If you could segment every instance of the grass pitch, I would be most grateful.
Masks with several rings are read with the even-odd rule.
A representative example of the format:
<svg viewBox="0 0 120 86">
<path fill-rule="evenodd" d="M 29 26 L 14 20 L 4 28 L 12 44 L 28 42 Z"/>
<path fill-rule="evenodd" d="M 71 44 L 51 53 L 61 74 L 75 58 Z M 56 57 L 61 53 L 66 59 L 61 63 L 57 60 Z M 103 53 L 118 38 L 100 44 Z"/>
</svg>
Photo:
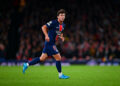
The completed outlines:
<svg viewBox="0 0 120 86">
<path fill-rule="evenodd" d="M 6 66 L 0 66 L 0 86 L 120 86 L 120 66 L 63 66 L 63 68 L 62 69 L 64 74 L 70 76 L 70 79 L 60 79 L 58 78 L 58 74 L 55 66 L 32 66 L 27 69 L 26 74 L 22 74 L 22 67 L 20 66 L 14 66 L 10 67 Z"/>
</svg>

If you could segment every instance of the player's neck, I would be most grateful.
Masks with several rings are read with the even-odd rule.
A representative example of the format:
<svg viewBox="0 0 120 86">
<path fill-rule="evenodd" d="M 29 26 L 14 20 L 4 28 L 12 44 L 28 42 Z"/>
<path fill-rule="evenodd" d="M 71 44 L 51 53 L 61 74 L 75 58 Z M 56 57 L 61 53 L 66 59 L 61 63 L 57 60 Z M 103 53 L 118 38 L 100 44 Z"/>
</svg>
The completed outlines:
<svg viewBox="0 0 120 86">
<path fill-rule="evenodd" d="M 57 20 L 59 23 L 60 24 L 64 23 L 58 19 Z"/>
</svg>

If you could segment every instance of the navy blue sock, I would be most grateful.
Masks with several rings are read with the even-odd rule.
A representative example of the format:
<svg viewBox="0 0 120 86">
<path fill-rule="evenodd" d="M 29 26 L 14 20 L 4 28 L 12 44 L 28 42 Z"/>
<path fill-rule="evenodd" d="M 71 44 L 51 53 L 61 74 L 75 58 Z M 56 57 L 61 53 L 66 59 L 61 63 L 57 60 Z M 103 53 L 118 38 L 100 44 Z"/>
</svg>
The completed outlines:
<svg viewBox="0 0 120 86">
<path fill-rule="evenodd" d="M 28 62 L 29 65 L 33 65 L 39 62 L 40 62 L 40 57 L 38 57 L 32 60 L 33 61 Z"/>
<path fill-rule="evenodd" d="M 61 61 L 56 61 L 56 67 L 59 73 L 61 73 Z"/>
</svg>

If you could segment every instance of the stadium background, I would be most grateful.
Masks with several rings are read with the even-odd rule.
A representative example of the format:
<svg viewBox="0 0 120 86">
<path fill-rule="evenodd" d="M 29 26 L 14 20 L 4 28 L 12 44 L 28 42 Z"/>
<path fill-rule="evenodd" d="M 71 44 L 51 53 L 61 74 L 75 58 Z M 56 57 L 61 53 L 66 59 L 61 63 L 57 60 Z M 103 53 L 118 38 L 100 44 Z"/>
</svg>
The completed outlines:
<svg viewBox="0 0 120 86">
<path fill-rule="evenodd" d="M 63 44 L 59 41 L 57 42 L 57 46 L 62 56 L 62 61 L 78 62 L 78 63 L 81 62 L 85 63 L 90 61 L 93 60 L 98 63 L 103 62 L 114 62 L 118 64 L 120 61 L 120 7 L 120 1 L 118 0 L 100 0 L 96 1 L 92 0 L 70 0 L 58 1 L 54 0 L 50 1 L 44 0 L 10 0 L 12 1 L 6 0 L 1 0 L 0 3 L 1 12 L 0 15 L 0 62 L 3 62 L 13 60 L 19 61 L 23 60 L 30 60 L 35 57 L 41 55 L 42 50 L 44 46 L 44 36 L 41 30 L 41 26 L 47 22 L 53 19 L 56 19 L 56 13 L 59 9 L 63 8 L 66 10 L 67 14 L 65 22 L 66 23 L 66 27 L 64 33 L 65 38 L 65 42 Z M 47 60 L 53 60 L 50 56 Z"/>
<path fill-rule="evenodd" d="M 120 55 L 120 0 L 0 0 L 0 86 L 120 86 Z M 65 21 L 66 27 L 64 33 L 65 38 L 65 42 L 63 43 L 60 41 L 57 42 L 57 46 L 62 56 L 62 67 L 63 73 L 69 75 L 71 79 L 63 80 L 58 79 L 58 75 L 57 71 L 55 67 L 55 61 L 52 57 L 48 57 L 48 58 L 45 62 L 38 64 L 34 66 L 30 66 L 26 72 L 26 74 L 22 74 L 22 68 L 23 62 L 29 61 L 36 57 L 41 55 L 42 50 L 44 46 L 44 36 L 41 29 L 41 26 L 52 19 L 56 19 L 56 12 L 61 8 L 65 9 L 67 12 L 66 20 Z M 82 65 L 86 63 L 88 65 Z M 93 65 L 95 66 L 88 66 Z"/>
</svg>

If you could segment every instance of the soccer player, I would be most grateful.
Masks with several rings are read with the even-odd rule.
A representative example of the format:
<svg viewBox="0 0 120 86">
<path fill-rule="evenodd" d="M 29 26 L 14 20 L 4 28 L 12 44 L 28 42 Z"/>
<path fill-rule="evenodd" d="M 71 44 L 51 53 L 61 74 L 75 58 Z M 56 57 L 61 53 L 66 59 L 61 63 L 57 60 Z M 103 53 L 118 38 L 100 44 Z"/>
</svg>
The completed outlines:
<svg viewBox="0 0 120 86">
<path fill-rule="evenodd" d="M 43 61 L 49 56 L 53 56 L 55 58 L 56 62 L 56 67 L 58 71 L 59 75 L 59 79 L 67 79 L 70 77 L 68 76 L 67 76 L 63 74 L 62 75 L 61 62 L 61 56 L 59 52 L 56 47 L 55 42 L 59 37 L 64 43 L 64 40 L 63 33 L 62 33 L 64 29 L 65 25 L 63 22 L 65 18 L 66 14 L 65 10 L 64 9 L 60 9 L 57 13 L 57 19 L 55 20 L 50 21 L 46 24 L 42 26 L 42 30 L 45 36 L 45 44 L 44 48 L 42 52 L 42 55 L 39 57 L 37 57 L 31 61 L 27 63 L 24 63 L 23 66 L 23 73 L 25 73 L 25 72 L 28 67 L 29 66 L 33 65 L 39 62 Z"/>
</svg>

